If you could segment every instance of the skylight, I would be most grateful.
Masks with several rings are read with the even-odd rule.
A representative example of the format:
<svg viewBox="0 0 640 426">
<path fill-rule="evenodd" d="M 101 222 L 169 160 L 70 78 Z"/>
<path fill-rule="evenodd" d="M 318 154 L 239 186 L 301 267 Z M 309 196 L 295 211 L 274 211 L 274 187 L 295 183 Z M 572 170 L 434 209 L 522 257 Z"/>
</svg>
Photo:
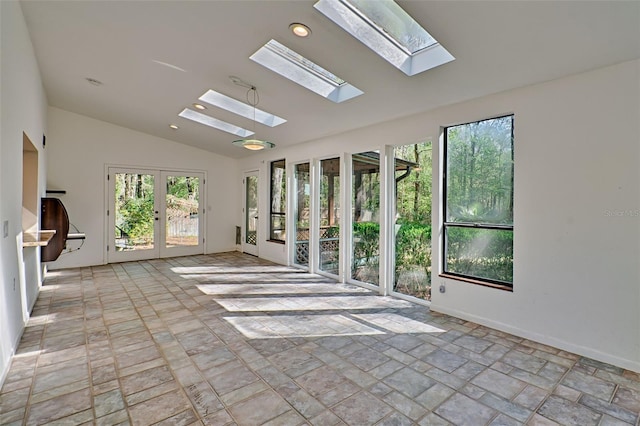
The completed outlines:
<svg viewBox="0 0 640 426">
<path fill-rule="evenodd" d="M 271 40 L 253 54 L 250 59 L 308 89 L 334 102 L 340 103 L 364 93 L 344 80 L 290 49 L 275 40 Z"/>
<path fill-rule="evenodd" d="M 319 11 L 386 60 L 409 76 L 414 75 L 456 59 L 441 45 L 418 23 L 393 0 L 320 0 L 313 6 Z"/>
<path fill-rule="evenodd" d="M 209 90 L 199 98 L 199 100 L 247 118 L 254 121 L 254 107 L 213 90 Z M 256 108 L 255 109 L 255 121 L 262 124 L 272 127 L 285 123 L 287 120 Z"/>
<path fill-rule="evenodd" d="M 234 125 L 212 117 L 202 113 L 185 108 L 183 111 L 178 114 L 181 117 L 203 124 L 244 138 L 254 134 L 254 132 Z"/>
</svg>

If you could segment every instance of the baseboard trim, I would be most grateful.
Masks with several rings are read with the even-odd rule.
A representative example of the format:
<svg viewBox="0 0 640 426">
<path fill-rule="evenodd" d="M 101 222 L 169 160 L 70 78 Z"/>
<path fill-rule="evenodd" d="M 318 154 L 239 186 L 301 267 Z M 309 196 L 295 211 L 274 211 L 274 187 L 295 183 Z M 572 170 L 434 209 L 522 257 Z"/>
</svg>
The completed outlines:
<svg viewBox="0 0 640 426">
<path fill-rule="evenodd" d="M 582 356 L 588 357 L 596 360 L 614 365 L 625 369 L 640 373 L 640 361 L 636 361 L 619 357 L 587 347 L 570 343 L 556 338 L 533 332 L 496 321 L 474 315 L 461 311 L 441 306 L 431 303 L 430 309 L 435 312 L 446 314 L 482 325 L 539 343 L 551 346 Z"/>
</svg>

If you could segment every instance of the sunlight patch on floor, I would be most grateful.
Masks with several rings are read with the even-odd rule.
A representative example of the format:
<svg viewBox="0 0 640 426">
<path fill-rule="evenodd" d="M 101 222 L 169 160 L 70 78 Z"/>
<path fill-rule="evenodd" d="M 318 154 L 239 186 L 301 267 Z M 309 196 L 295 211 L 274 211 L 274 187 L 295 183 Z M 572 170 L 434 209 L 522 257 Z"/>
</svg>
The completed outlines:
<svg viewBox="0 0 640 426">
<path fill-rule="evenodd" d="M 321 296 L 317 297 L 312 296 L 308 297 L 263 297 L 241 298 L 214 298 L 215 301 L 230 312 L 266 312 L 289 311 L 304 311 L 308 310 L 315 311 L 344 309 L 345 310 L 371 309 L 402 308 L 410 308 L 414 306 L 409 302 L 397 299 L 387 298 L 381 298 L 377 296 Z"/>
<path fill-rule="evenodd" d="M 278 338 L 309 337 L 376 335 L 385 334 L 384 332 L 368 326 L 342 315 L 283 315 L 281 316 L 242 316 L 238 317 L 228 316 L 223 318 L 232 325 L 246 337 L 252 339 Z"/>
<path fill-rule="evenodd" d="M 169 269 L 176 274 L 182 275 L 205 274 L 241 274 L 264 273 L 285 273 L 294 274 L 291 269 L 283 266 L 273 265 L 265 265 L 243 266 L 235 267 L 226 265 L 222 267 L 214 266 L 201 266 L 173 267 Z"/>
<path fill-rule="evenodd" d="M 353 314 L 353 316 L 376 326 L 388 330 L 393 333 L 443 333 L 447 331 L 403 316 L 391 313 L 372 313 L 370 314 Z"/>
<path fill-rule="evenodd" d="M 337 286 L 333 284 L 319 283 L 313 284 L 252 284 L 201 284 L 196 287 L 206 295 L 259 295 L 296 294 L 315 293 L 330 294 L 351 293 L 355 291 L 353 290 Z"/>
</svg>

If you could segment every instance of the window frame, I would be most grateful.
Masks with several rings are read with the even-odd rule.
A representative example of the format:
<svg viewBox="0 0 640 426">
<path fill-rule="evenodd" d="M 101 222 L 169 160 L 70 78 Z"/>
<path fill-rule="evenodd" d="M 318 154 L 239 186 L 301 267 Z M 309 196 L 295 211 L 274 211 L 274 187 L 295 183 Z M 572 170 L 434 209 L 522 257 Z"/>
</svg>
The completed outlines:
<svg viewBox="0 0 640 426">
<path fill-rule="evenodd" d="M 514 142 L 515 114 L 511 113 L 462 123 L 454 124 L 442 127 L 442 138 L 443 142 L 442 151 L 442 221 L 441 254 L 440 269 L 441 267 L 440 277 L 449 278 L 471 283 L 505 290 L 509 291 L 513 291 L 513 277 L 512 282 L 508 282 L 465 274 L 456 272 L 447 271 L 447 228 L 457 228 L 511 231 L 513 236 L 514 230 L 513 219 L 511 225 L 474 222 L 451 222 L 447 221 L 447 211 L 448 203 L 447 194 L 448 160 L 448 143 L 447 130 L 452 127 L 462 126 L 475 123 L 509 117 L 511 117 L 511 146 L 512 168 L 511 214 L 513 215 L 514 180 Z"/>
<path fill-rule="evenodd" d="M 286 172 L 286 160 L 284 159 L 275 160 L 270 162 L 269 171 L 269 237 L 268 241 L 283 244 L 285 244 L 286 232 L 287 225 L 286 220 L 286 213 L 287 205 L 286 195 L 287 191 Z M 274 205 L 273 201 L 274 193 L 274 172 L 275 168 L 282 169 L 283 173 L 282 181 L 284 201 L 283 212 L 278 212 L 274 211 Z M 274 220 L 276 217 L 280 218 L 280 222 L 283 226 L 277 230 L 281 232 L 282 238 L 277 238 L 275 233 L 276 229 L 273 228 Z M 281 162 L 282 167 L 274 167 Z"/>
</svg>

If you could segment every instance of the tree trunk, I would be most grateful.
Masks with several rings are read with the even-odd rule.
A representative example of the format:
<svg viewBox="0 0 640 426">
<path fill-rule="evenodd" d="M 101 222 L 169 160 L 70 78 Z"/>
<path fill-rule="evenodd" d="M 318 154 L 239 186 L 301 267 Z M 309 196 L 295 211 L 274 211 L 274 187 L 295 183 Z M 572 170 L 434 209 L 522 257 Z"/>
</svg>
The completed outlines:
<svg viewBox="0 0 640 426">
<path fill-rule="evenodd" d="M 414 180 L 414 189 L 413 212 L 413 216 L 412 220 L 416 220 L 418 215 L 420 198 L 420 182 L 419 178 L 420 176 L 420 172 L 416 170 Z M 420 158 L 419 145 L 414 143 L 414 162 L 420 166 Z"/>
</svg>

